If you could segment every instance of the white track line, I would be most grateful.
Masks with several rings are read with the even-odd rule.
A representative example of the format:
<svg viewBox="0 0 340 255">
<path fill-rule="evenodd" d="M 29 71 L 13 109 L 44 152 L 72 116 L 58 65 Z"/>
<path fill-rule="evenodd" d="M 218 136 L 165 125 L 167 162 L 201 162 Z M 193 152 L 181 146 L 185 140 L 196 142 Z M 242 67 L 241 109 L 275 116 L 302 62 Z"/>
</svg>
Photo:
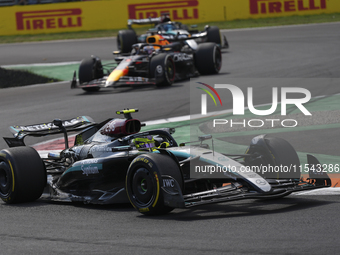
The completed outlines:
<svg viewBox="0 0 340 255">
<path fill-rule="evenodd" d="M 340 195 L 340 187 L 332 187 L 328 188 L 324 188 L 313 190 L 301 192 L 293 193 L 293 195 Z"/>
<path fill-rule="evenodd" d="M 70 62 L 66 62 L 48 63 L 39 63 L 27 64 L 23 64 L 5 65 L 0 66 L 4 68 L 9 68 L 29 67 L 45 67 L 62 66 L 75 64 L 79 64 L 82 62 L 80 61 L 74 61 Z"/>
</svg>

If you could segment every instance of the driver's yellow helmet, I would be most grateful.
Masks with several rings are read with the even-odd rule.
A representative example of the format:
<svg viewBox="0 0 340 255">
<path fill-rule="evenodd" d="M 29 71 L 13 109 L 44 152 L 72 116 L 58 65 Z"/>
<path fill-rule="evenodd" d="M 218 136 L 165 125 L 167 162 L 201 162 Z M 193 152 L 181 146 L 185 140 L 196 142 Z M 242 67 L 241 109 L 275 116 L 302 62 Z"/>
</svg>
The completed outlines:
<svg viewBox="0 0 340 255">
<path fill-rule="evenodd" d="M 145 137 L 135 138 L 133 141 L 134 144 L 137 149 L 141 149 L 148 148 L 152 149 L 156 147 L 154 138 L 152 136 L 149 136 Z"/>
</svg>

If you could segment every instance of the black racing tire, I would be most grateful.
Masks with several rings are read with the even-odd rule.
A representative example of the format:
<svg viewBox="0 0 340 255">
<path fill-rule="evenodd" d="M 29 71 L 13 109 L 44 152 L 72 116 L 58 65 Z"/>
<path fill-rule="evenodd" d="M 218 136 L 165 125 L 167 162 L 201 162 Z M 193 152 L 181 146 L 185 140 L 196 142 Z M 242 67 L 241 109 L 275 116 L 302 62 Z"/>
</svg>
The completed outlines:
<svg viewBox="0 0 340 255">
<path fill-rule="evenodd" d="M 31 202 L 36 200 L 41 196 L 46 185 L 47 178 L 44 164 L 36 150 L 30 147 L 23 146 L 21 147 L 17 147 L 6 149 L 0 151 L 0 198 L 5 202 L 9 204 Z"/>
<path fill-rule="evenodd" d="M 292 170 L 289 172 L 280 171 L 277 176 L 275 172 L 274 179 L 300 179 L 301 174 L 300 169 L 300 161 L 296 151 L 291 144 L 287 141 L 281 138 L 277 137 L 266 136 L 265 139 L 267 145 L 272 155 L 275 162 L 276 166 L 281 166 L 286 167 Z"/>
<path fill-rule="evenodd" d="M 175 79 L 175 73 L 176 73 L 174 60 L 173 60 L 171 56 L 165 53 L 161 53 L 157 55 L 156 55 L 151 59 L 150 64 L 150 77 L 152 78 L 161 77 L 162 82 L 157 82 L 155 86 L 160 87 L 170 86 L 172 85 Z"/>
<path fill-rule="evenodd" d="M 93 80 L 102 78 L 104 76 L 102 64 L 100 59 L 96 58 L 86 58 L 81 61 L 78 72 L 79 83 L 81 84 L 85 82 L 89 82 Z M 95 92 L 100 90 L 100 87 L 90 87 L 88 88 L 83 88 L 84 91 L 91 92 Z"/>
<path fill-rule="evenodd" d="M 267 179 L 300 179 L 301 175 L 300 166 L 300 161 L 296 151 L 290 143 L 284 139 L 276 137 L 265 135 L 263 139 L 264 139 L 265 145 L 264 149 L 257 149 L 259 154 L 263 155 L 261 157 L 263 161 L 262 165 L 276 167 L 276 169 L 269 171 L 263 171 L 260 168 L 258 173 Z M 250 154 L 257 153 L 256 149 L 251 149 L 246 152 Z"/>
<path fill-rule="evenodd" d="M 117 46 L 119 50 L 123 53 L 130 53 L 132 49 L 132 45 L 137 43 L 137 36 L 134 30 L 130 29 L 128 30 L 121 30 L 118 32 L 117 41 Z"/>
<path fill-rule="evenodd" d="M 219 73 L 220 70 L 222 65 L 222 57 L 220 48 L 214 43 L 201 43 L 203 44 L 199 44 L 194 56 L 195 60 L 195 64 L 196 68 L 200 74 L 204 75 L 209 74 L 215 74 Z"/>
<path fill-rule="evenodd" d="M 209 28 L 208 26 L 207 33 L 207 42 L 211 42 L 215 43 L 219 45 L 222 45 L 221 36 L 219 28 L 216 26 L 210 26 Z"/>
<path fill-rule="evenodd" d="M 128 170 L 126 178 L 126 189 L 128 197 L 132 205 L 141 213 L 145 215 L 162 215 L 168 213 L 174 209 L 174 208 L 164 205 L 164 200 L 162 190 L 162 175 L 170 176 L 178 182 L 182 192 L 183 186 L 183 179 L 181 171 L 177 163 L 170 156 L 157 153 L 139 155 L 131 164 Z"/>
</svg>

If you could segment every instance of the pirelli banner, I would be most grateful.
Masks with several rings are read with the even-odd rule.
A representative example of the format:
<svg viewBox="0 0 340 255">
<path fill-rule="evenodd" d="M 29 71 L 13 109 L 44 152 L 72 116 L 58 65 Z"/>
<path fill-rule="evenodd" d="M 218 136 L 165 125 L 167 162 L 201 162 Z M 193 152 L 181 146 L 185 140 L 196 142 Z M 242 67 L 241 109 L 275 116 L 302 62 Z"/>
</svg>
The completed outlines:
<svg viewBox="0 0 340 255">
<path fill-rule="evenodd" d="M 75 2 L 21 6 L 0 7 L 0 35 L 32 34 L 98 30 L 117 29 L 126 28 L 128 19 L 139 19 L 151 17 L 159 17 L 162 13 L 169 12 L 172 20 L 188 24 L 211 22 L 212 21 L 224 21 L 238 19 L 258 18 L 269 17 L 295 15 L 303 15 L 340 12 L 340 0 L 175 0 L 171 1 L 149 0 L 130 0 L 126 1 L 116 0 L 108 0 L 104 1 L 93 1 Z"/>
</svg>

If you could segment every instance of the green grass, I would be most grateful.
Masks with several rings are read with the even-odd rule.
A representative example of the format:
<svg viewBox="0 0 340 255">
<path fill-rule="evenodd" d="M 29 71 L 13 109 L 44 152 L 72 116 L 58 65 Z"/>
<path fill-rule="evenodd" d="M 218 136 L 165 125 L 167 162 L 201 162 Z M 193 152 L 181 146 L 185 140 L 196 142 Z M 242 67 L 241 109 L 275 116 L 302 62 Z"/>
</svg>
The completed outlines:
<svg viewBox="0 0 340 255">
<path fill-rule="evenodd" d="M 55 82 L 60 81 L 59 79 L 51 78 L 28 71 L 20 70 L 10 70 L 4 69 L 0 67 L 0 89 L 5 88 L 23 86 L 37 84 Z"/>
<path fill-rule="evenodd" d="M 78 72 L 80 62 L 80 58 L 78 63 L 73 63 L 57 65 L 52 66 L 48 65 L 40 66 L 29 65 L 6 67 L 6 70 L 19 70 L 23 71 L 42 76 L 43 77 L 49 77 L 52 79 L 62 81 L 69 81 L 71 80 L 73 76 L 73 72 L 76 71 Z M 115 62 L 112 60 L 102 60 L 102 65 Z M 1 80 L 1 71 L 0 73 L 0 82 Z M 1 83 L 0 86 L 1 88 Z"/>
<path fill-rule="evenodd" d="M 299 16 L 297 15 L 284 17 L 253 19 L 239 20 L 219 22 L 209 22 L 209 25 L 213 25 L 217 26 L 221 29 L 228 29 L 245 28 L 254 27 L 277 26 L 285 25 L 302 24 L 319 23 L 332 22 L 336 22 L 340 21 L 340 13 L 335 13 L 331 14 L 327 14 L 311 15 Z M 85 31 L 77 32 L 59 33 L 51 34 L 29 35 L 4 36 L 0 36 L 0 44 L 8 43 L 27 42 L 42 41 L 75 39 L 88 38 L 111 37 L 117 35 L 119 29 L 115 29 L 113 30 Z M 140 27 L 135 29 L 138 34 L 142 33 L 146 31 L 147 27 Z M 207 23 L 202 23 L 197 25 L 198 30 L 202 30 Z"/>
</svg>

